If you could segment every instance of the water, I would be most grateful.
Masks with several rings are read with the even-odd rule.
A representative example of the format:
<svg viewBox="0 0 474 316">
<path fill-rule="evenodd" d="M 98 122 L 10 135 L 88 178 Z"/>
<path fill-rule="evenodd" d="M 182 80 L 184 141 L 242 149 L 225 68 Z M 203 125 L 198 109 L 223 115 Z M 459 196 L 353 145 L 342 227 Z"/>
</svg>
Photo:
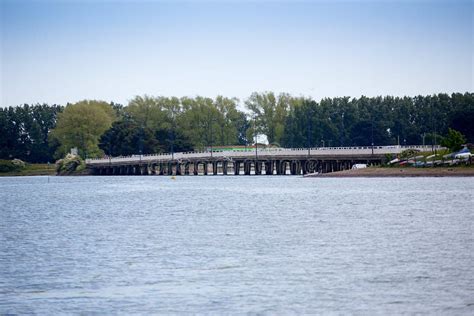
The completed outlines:
<svg viewBox="0 0 474 316">
<path fill-rule="evenodd" d="M 355 313 L 362 314 L 399 313 L 474 314 L 474 211 L 474 178 L 303 179 L 299 177 L 191 176 L 172 179 L 168 177 L 51 177 L 49 183 L 46 177 L 0 178 L 0 313 L 28 313 L 51 314 L 75 312 L 93 313 L 182 313 L 189 312 L 212 313 Z"/>
</svg>

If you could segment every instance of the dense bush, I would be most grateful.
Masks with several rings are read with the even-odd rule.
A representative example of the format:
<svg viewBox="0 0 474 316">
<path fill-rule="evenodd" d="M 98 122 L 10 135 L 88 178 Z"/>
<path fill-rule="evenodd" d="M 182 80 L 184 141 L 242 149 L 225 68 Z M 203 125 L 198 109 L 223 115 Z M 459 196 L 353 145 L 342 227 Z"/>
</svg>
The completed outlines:
<svg viewBox="0 0 474 316">
<path fill-rule="evenodd" d="M 415 156 L 418 155 L 420 151 L 416 149 L 409 149 L 402 151 L 400 154 L 400 158 L 404 159 L 406 158 L 410 158 Z"/>
<path fill-rule="evenodd" d="M 69 154 L 64 158 L 57 161 L 56 162 L 56 172 L 59 174 L 70 174 L 76 171 L 81 171 L 84 167 L 84 163 L 82 159 L 78 156 L 70 154 Z"/>
<path fill-rule="evenodd" d="M 26 165 L 24 162 L 18 159 L 13 159 L 15 160 L 0 160 L 0 172 L 7 172 L 18 171 L 24 168 Z"/>
</svg>

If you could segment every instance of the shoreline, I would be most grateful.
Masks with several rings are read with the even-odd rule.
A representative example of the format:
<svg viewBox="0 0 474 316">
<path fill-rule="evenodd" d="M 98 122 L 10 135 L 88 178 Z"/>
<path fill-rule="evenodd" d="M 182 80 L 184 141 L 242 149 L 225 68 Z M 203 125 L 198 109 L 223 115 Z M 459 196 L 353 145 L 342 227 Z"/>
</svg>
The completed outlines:
<svg viewBox="0 0 474 316">
<path fill-rule="evenodd" d="M 474 168 L 468 167 L 449 167 L 437 168 L 439 167 L 431 168 L 390 168 L 376 167 L 372 168 L 368 168 L 351 170 L 347 170 L 321 174 L 311 174 L 303 176 L 306 178 L 340 178 L 363 177 L 439 177 L 474 177 Z"/>
<path fill-rule="evenodd" d="M 321 174 L 309 174 L 302 176 L 305 178 L 342 178 L 365 177 L 369 178 L 388 177 L 474 177 L 474 167 L 446 167 L 424 168 L 402 167 L 370 167 L 362 169 L 347 170 Z M 85 176 L 90 175 L 87 171 L 73 172 L 74 173 L 60 175 L 56 173 L 55 169 L 51 168 L 28 168 L 24 170 L 13 172 L 0 173 L 0 177 L 11 177 L 34 176 Z"/>
<path fill-rule="evenodd" d="M 24 169 L 16 170 L 17 171 L 4 172 L 0 173 L 0 177 L 11 177 L 32 176 L 55 176 L 56 174 L 55 166 L 53 165 L 41 164 L 28 164 Z"/>
</svg>

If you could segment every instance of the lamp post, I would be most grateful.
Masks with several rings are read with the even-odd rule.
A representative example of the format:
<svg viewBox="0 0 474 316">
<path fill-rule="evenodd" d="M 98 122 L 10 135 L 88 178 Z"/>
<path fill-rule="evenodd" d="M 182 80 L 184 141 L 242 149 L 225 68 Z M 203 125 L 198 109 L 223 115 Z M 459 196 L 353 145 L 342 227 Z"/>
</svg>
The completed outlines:
<svg viewBox="0 0 474 316">
<path fill-rule="evenodd" d="M 174 150 L 175 132 L 176 125 L 174 111 L 173 109 L 171 112 L 171 118 L 172 122 L 171 123 L 170 138 L 171 142 L 170 146 L 171 151 L 172 161 L 174 160 Z"/>
<path fill-rule="evenodd" d="M 139 159 L 141 165 L 142 156 L 143 152 L 143 140 L 144 128 L 142 124 L 140 131 L 139 146 Z"/>
<path fill-rule="evenodd" d="M 108 159 L 109 157 L 109 167 L 111 167 L 111 161 L 112 153 L 111 146 L 111 142 L 109 142 Z"/>
<path fill-rule="evenodd" d="M 213 134 L 212 127 L 212 123 L 211 121 L 210 134 L 210 138 L 211 138 L 210 143 L 210 147 L 211 159 L 213 156 Z"/>
<path fill-rule="evenodd" d="M 210 149 L 211 159 L 213 156 L 213 132 L 212 123 L 217 121 L 217 119 L 212 117 L 211 112 L 209 112 L 208 115 L 208 132 L 210 135 Z"/>
<path fill-rule="evenodd" d="M 344 111 L 341 115 L 341 124 L 340 141 L 340 146 L 343 147 L 344 139 L 344 115 L 345 117 Z"/>
<path fill-rule="evenodd" d="M 374 127 L 373 117 L 371 114 L 371 154 L 374 155 Z"/>
<path fill-rule="evenodd" d="M 258 159 L 258 139 L 256 118 L 256 115 L 254 115 L 254 130 L 255 146 L 255 154 L 256 162 Z"/>
<path fill-rule="evenodd" d="M 307 143 L 308 149 L 308 157 L 310 156 L 311 152 L 311 130 L 312 130 L 311 126 L 312 120 L 311 122 L 312 116 L 312 111 L 310 107 L 308 110 L 307 120 L 308 118 L 307 125 L 307 139 L 308 145 Z"/>
</svg>

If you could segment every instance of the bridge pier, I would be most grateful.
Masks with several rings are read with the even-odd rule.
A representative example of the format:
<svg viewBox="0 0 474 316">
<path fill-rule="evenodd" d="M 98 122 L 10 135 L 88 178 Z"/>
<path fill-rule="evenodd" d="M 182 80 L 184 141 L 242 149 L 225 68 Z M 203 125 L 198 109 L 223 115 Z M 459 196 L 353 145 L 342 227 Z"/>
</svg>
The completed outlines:
<svg viewBox="0 0 474 316">
<path fill-rule="evenodd" d="M 228 173 L 228 163 L 227 161 L 223 161 L 222 164 L 222 169 L 223 175 L 227 175 Z"/>
<path fill-rule="evenodd" d="M 240 162 L 238 161 L 234 161 L 233 165 L 234 171 L 234 175 L 239 175 L 240 173 Z"/>
<path fill-rule="evenodd" d="M 261 175 L 262 169 L 262 162 L 257 160 L 255 160 L 254 163 L 254 174 L 257 175 Z"/>
<path fill-rule="evenodd" d="M 273 162 L 271 159 L 270 161 L 266 161 L 265 164 L 265 174 L 268 175 L 273 175 Z"/>
<path fill-rule="evenodd" d="M 244 175 L 250 175 L 251 165 L 249 161 L 245 161 L 244 164 Z"/>
<path fill-rule="evenodd" d="M 280 160 L 276 160 L 275 163 L 276 174 L 279 175 L 281 175 L 281 162 Z"/>
<path fill-rule="evenodd" d="M 297 171 L 297 163 L 296 161 L 292 161 L 290 164 L 290 174 L 292 175 L 296 175 Z"/>
</svg>

